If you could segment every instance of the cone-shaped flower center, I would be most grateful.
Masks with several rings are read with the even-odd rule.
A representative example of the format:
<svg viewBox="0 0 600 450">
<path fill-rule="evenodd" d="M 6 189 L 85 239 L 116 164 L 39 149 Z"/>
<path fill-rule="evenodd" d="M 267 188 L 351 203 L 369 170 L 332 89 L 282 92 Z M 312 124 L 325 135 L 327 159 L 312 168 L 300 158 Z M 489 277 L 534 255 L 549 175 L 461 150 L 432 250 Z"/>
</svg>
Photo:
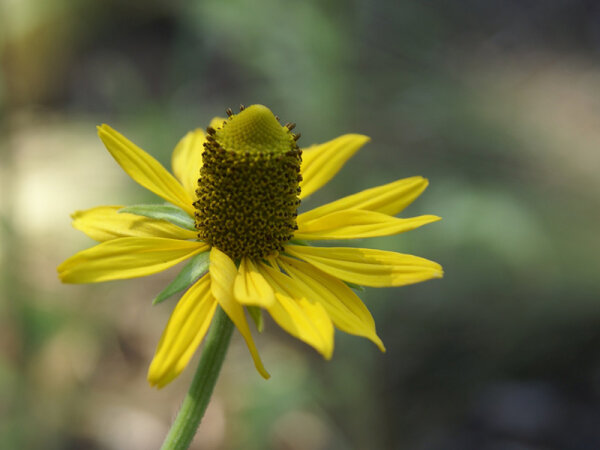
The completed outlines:
<svg viewBox="0 0 600 450">
<path fill-rule="evenodd" d="M 218 248 L 235 260 L 245 256 L 263 258 L 282 250 L 285 243 L 290 240 L 296 227 L 296 211 L 300 201 L 298 197 L 299 191 L 301 153 L 296 144 L 295 137 L 286 126 L 281 126 L 270 110 L 263 105 L 253 105 L 232 116 L 217 130 L 209 128 L 198 185 L 195 217 L 199 238 Z"/>
</svg>

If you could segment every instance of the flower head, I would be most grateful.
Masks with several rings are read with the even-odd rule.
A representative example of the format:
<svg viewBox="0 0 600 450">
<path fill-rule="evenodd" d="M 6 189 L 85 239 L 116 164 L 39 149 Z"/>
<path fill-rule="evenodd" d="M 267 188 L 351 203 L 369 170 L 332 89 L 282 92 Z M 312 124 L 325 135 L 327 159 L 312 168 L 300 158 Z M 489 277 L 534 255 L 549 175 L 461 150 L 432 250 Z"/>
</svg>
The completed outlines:
<svg viewBox="0 0 600 450">
<path fill-rule="evenodd" d="M 113 157 L 135 181 L 167 201 L 168 205 L 101 206 L 73 214 L 73 226 L 101 243 L 69 258 L 58 267 L 59 277 L 65 283 L 88 283 L 145 276 L 167 269 L 186 259 L 191 260 L 172 283 L 157 297 L 158 302 L 187 288 L 174 310 L 163 334 L 148 373 L 149 383 L 162 388 L 182 372 L 206 333 L 218 305 L 223 309 L 243 336 L 259 373 L 268 378 L 253 340 L 246 316 L 247 311 L 261 330 L 261 313 L 264 309 L 284 330 L 313 347 L 327 359 L 332 356 L 334 327 L 348 333 L 368 338 L 384 351 L 383 343 L 376 333 L 374 321 L 368 310 L 350 286 L 358 285 L 379 287 L 404 285 L 441 277 L 443 272 L 437 263 L 415 256 L 365 248 L 310 246 L 307 241 L 357 239 L 397 234 L 440 219 L 435 216 L 427 215 L 409 218 L 394 217 L 426 189 L 427 180 L 421 177 L 403 179 L 351 195 L 298 215 L 297 210 L 301 200 L 325 185 L 369 138 L 355 134 L 344 135 L 325 143 L 300 150 L 296 144 L 299 134 L 292 133 L 294 124 L 281 125 L 269 109 L 261 105 L 254 105 L 224 119 L 214 119 L 205 133 L 199 129 L 188 133 L 174 149 L 172 161 L 173 176 L 152 157 L 107 125 L 98 127 L 99 135 Z"/>
<path fill-rule="evenodd" d="M 198 181 L 195 220 L 199 238 L 224 252 L 234 260 L 242 258 L 266 258 L 284 249 L 283 245 L 292 238 L 296 226 L 297 208 L 299 204 L 301 153 L 292 134 L 288 128 L 281 126 L 269 109 L 261 105 L 254 105 L 245 110 L 218 129 L 209 128 L 203 156 L 203 163 Z"/>
</svg>

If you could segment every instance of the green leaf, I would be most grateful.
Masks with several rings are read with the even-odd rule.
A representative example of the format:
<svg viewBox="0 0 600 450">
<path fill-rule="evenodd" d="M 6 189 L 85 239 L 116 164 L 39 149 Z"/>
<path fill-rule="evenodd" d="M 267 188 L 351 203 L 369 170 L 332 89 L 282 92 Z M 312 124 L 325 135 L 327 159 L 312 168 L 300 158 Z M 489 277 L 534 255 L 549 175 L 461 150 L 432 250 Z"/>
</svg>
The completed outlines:
<svg viewBox="0 0 600 450">
<path fill-rule="evenodd" d="M 196 230 L 194 219 L 187 214 L 184 210 L 176 206 L 167 204 L 159 205 L 150 204 L 146 205 L 136 205 L 123 208 L 118 211 L 120 213 L 128 213 L 142 216 L 154 219 L 164 220 L 182 228 L 194 231 Z"/>
<path fill-rule="evenodd" d="M 246 306 L 247 309 L 259 332 L 262 332 L 264 328 L 264 324 L 263 320 L 262 311 L 260 307 L 254 306 Z"/>
<path fill-rule="evenodd" d="M 163 301 L 173 295 L 189 287 L 204 273 L 209 269 L 209 251 L 198 254 L 192 258 L 188 264 L 184 267 L 178 275 L 153 301 L 153 306 Z"/>
</svg>

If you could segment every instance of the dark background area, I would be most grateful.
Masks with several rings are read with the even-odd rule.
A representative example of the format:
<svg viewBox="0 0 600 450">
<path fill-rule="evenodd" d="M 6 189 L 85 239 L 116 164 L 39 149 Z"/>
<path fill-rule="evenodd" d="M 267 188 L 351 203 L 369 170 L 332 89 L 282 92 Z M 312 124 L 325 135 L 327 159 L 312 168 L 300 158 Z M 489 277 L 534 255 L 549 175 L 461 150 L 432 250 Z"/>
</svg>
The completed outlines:
<svg viewBox="0 0 600 450">
<path fill-rule="evenodd" d="M 62 286 L 56 276 L 56 266 L 69 255 L 93 243 L 69 226 L 69 213 L 97 205 L 137 203 L 156 200 L 128 179 L 103 148 L 93 127 L 107 122 L 168 166 L 172 149 L 180 137 L 239 104 L 264 103 L 285 121 L 297 122 L 303 147 L 351 132 L 368 134 L 373 139 L 328 185 L 306 203 L 308 208 L 359 190 L 412 175 L 427 176 L 431 186 L 404 214 L 438 214 L 445 220 L 406 234 L 356 244 L 421 255 L 444 265 L 445 279 L 402 288 L 368 289 L 360 295 L 371 310 L 388 353 L 382 354 L 368 341 L 338 333 L 333 361 L 328 362 L 269 323 L 257 342 L 273 378 L 266 382 L 258 376 L 239 336 L 235 337 L 217 390 L 193 449 L 229 449 L 594 450 L 600 448 L 600 287 L 598 256 L 600 249 L 600 3 L 593 1 L 301 1 L 182 1 L 0 0 L 0 449 L 157 449 L 190 383 L 190 370 L 162 391 L 152 390 L 144 379 L 148 365 L 175 300 L 151 308 L 151 299 L 174 277 L 172 271 L 149 278 L 87 286 Z"/>
</svg>

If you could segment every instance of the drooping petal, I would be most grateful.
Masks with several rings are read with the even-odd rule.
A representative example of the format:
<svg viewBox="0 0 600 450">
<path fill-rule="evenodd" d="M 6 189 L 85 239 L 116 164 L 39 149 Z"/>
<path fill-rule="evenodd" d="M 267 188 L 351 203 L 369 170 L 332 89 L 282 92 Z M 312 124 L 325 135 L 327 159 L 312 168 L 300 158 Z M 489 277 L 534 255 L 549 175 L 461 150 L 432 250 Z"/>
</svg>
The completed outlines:
<svg viewBox="0 0 600 450">
<path fill-rule="evenodd" d="M 301 190 L 300 198 L 305 198 L 319 189 L 335 176 L 348 159 L 354 155 L 360 148 L 371 139 L 367 136 L 356 134 L 346 134 L 325 143 L 313 146 L 303 149 L 302 158 L 301 174 L 303 178 L 300 184 Z"/>
<path fill-rule="evenodd" d="M 270 376 L 263 365 L 255 345 L 241 304 L 236 301 L 233 295 L 233 287 L 237 273 L 237 269 L 234 263 L 227 255 L 213 246 L 210 253 L 210 262 L 211 290 L 220 305 L 239 330 L 245 340 L 254 361 L 255 366 L 258 372 L 265 378 L 269 378 Z"/>
<path fill-rule="evenodd" d="M 98 128 L 98 134 L 111 154 L 127 174 L 142 186 L 171 203 L 185 210 L 188 214 L 193 215 L 194 211 L 192 198 L 177 180 L 155 159 L 108 125 L 104 124 Z"/>
<path fill-rule="evenodd" d="M 197 238 L 195 232 L 181 228 L 163 220 L 157 220 L 132 214 L 118 212 L 123 206 L 101 206 L 82 211 L 77 211 L 71 215 L 73 227 L 83 232 L 94 240 L 101 242 L 123 237 L 160 237 L 185 240 Z"/>
<path fill-rule="evenodd" d="M 373 188 L 368 189 L 321 206 L 302 214 L 298 218 L 299 221 L 308 221 L 335 212 L 350 209 L 357 209 L 373 211 L 390 215 L 396 215 L 413 202 L 426 188 L 428 184 L 428 179 L 418 176 L 403 179 Z"/>
<path fill-rule="evenodd" d="M 275 300 L 274 292 L 270 285 L 266 281 L 250 258 L 244 257 L 241 261 L 234 283 L 233 292 L 235 300 L 244 305 L 252 305 L 267 308 L 272 305 Z"/>
<path fill-rule="evenodd" d="M 59 278 L 66 283 L 90 283 L 147 276 L 164 270 L 196 254 L 208 249 L 207 244 L 201 242 L 152 237 L 124 237 L 103 242 L 93 247 L 80 252 L 67 259 L 58 268 Z"/>
<path fill-rule="evenodd" d="M 322 304 L 336 327 L 347 333 L 367 338 L 377 345 L 381 351 L 386 351 L 381 339 L 376 335 L 375 323 L 368 309 L 357 295 L 345 284 L 338 279 L 326 274 L 308 263 L 287 257 L 281 256 L 277 259 L 281 267 L 297 282 L 302 293 L 306 295 L 308 299 Z"/>
<path fill-rule="evenodd" d="M 197 129 L 187 133 L 179 142 L 174 149 L 172 156 L 172 170 L 191 198 L 195 198 L 195 191 L 197 187 L 200 174 L 200 169 L 202 165 L 202 161 L 203 145 L 205 141 L 205 135 L 202 129 Z"/>
<path fill-rule="evenodd" d="M 190 287 L 179 301 L 170 318 L 159 342 L 156 352 L 148 371 L 148 380 L 152 386 L 162 388 L 180 374 L 186 366 L 204 337 L 210 325 L 218 303 L 210 291 L 210 278 L 207 274 Z"/>
<path fill-rule="evenodd" d="M 303 220 L 301 215 L 297 223 L 299 229 L 293 234 L 296 239 L 314 240 L 353 239 L 393 235 L 414 229 L 426 224 L 440 220 L 438 216 L 426 215 L 410 218 L 398 218 L 372 211 L 356 210 L 341 210 L 307 221 Z"/>
<path fill-rule="evenodd" d="M 357 248 L 335 247 L 318 247 L 290 245 L 286 247 L 286 252 L 311 264 L 326 273 L 342 280 L 366 286 L 381 287 L 406 285 L 424 281 L 433 278 L 440 278 L 444 275 L 441 266 L 435 262 L 415 256 L 380 250 Z"/>
<path fill-rule="evenodd" d="M 313 347 L 327 359 L 331 358 L 334 345 L 334 330 L 333 325 L 325 309 L 319 302 L 311 301 L 304 295 L 295 280 L 277 270 L 260 263 L 259 269 L 274 290 L 276 300 L 267 310 L 274 320 L 288 333 Z"/>
</svg>

